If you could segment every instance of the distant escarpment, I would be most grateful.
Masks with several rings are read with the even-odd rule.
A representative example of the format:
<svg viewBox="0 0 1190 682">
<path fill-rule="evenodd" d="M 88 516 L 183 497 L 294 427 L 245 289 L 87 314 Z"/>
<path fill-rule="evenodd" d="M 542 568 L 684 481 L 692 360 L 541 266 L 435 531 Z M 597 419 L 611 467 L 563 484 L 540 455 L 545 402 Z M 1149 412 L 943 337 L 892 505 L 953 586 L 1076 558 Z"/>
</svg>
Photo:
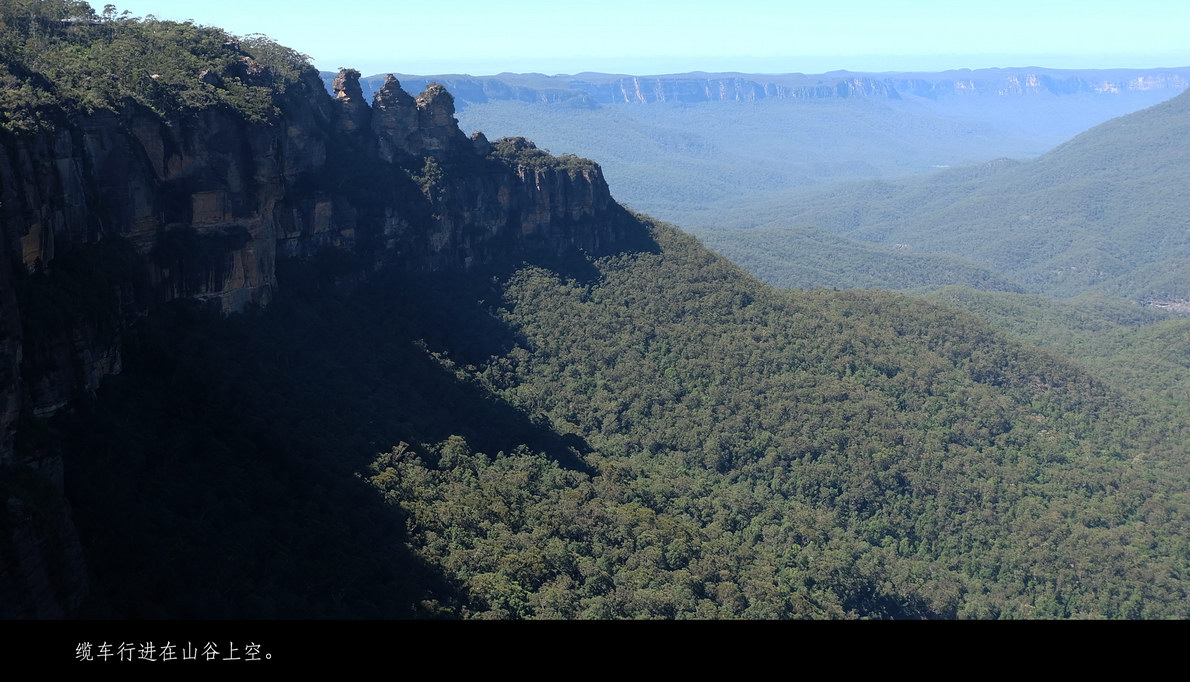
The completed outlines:
<svg viewBox="0 0 1190 682">
<path fill-rule="evenodd" d="M 1162 90 L 1175 94 L 1190 85 L 1190 68 L 1162 69 L 1070 70 L 1027 68 L 960 70 L 926 73 L 870 73 L 839 71 L 822 74 L 792 74 L 692 73 L 645 76 L 593 73 L 547 76 L 540 74 L 401 76 L 407 83 L 423 86 L 435 81 L 447 85 L 464 104 L 508 100 L 592 108 L 610 104 L 692 103 L 717 101 L 808 100 L 860 98 L 895 99 L 914 97 L 936 100 L 949 98 L 1092 94 L 1107 95 Z M 383 86 L 384 76 L 373 76 L 363 80 L 363 91 L 374 91 Z M 327 88 L 333 87 L 334 74 L 322 73 Z"/>
<path fill-rule="evenodd" d="M 174 78 L 208 101 L 171 108 L 128 95 L 100 107 L 67 102 L 54 86 L 17 63 L 5 65 L 8 81 L 49 94 L 35 106 L 7 111 L 0 140 L 0 475 L 5 530 L 0 533 L 0 618 L 62 616 L 79 603 L 85 590 L 81 558 L 61 491 L 61 455 L 37 436 L 43 420 L 95 390 L 103 377 L 122 371 L 121 331 L 160 303 L 191 298 L 230 313 L 269 303 L 278 288 L 278 270 L 287 263 L 333 253 L 338 281 L 347 286 L 386 266 L 415 271 L 473 269 L 542 255 L 609 252 L 625 239 L 633 224 L 611 197 L 599 166 L 587 160 L 552 157 L 523 139 L 488 142 L 480 132 L 469 138 L 456 125 L 452 94 L 435 84 L 414 98 L 391 76 L 368 105 L 361 91 L 358 71 L 344 70 L 334 79 L 334 96 L 329 98 L 316 71 L 306 65 L 279 88 L 280 77 L 237 43 L 228 42 L 214 52 L 224 67 L 191 74 L 145 73 L 146 87 Z M 245 98 L 259 115 L 216 100 L 220 96 Z M 266 92 L 272 101 L 248 100 L 254 92 Z"/>
</svg>

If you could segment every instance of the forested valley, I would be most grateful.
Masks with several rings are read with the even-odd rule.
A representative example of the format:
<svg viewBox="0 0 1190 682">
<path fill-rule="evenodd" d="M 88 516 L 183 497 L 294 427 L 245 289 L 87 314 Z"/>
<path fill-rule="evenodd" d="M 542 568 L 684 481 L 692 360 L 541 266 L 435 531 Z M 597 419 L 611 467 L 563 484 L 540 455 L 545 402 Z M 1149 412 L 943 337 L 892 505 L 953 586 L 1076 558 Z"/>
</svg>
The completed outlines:
<svg viewBox="0 0 1190 682">
<path fill-rule="evenodd" d="M 493 140 L 459 131 L 449 91 L 431 85 L 415 97 L 389 78 L 368 105 L 353 69 L 339 71 L 329 96 L 308 57 L 259 35 L 239 38 L 214 27 L 122 15 L 68 0 L 0 1 L 0 168 L 0 427 L 0 616 L 110 619 L 1117 619 L 1190 617 L 1190 415 L 1187 319 L 1140 301 L 1178 299 L 1185 232 L 1176 203 L 1126 204 L 1127 189 L 1165 198 L 1183 176 L 1184 161 L 1161 141 L 1185 128 L 1187 96 L 1103 126 L 1036 161 L 957 169 L 922 180 L 879 181 L 858 197 L 823 196 L 729 248 L 727 233 L 705 241 L 741 262 L 737 265 L 679 228 L 615 203 L 597 162 L 547 153 L 522 138 Z M 932 248 L 917 216 L 925 186 L 946 197 Z M 1144 168 L 1121 139 L 1161 162 Z M 1037 258 L 1002 267 L 1019 250 Z"/>
</svg>

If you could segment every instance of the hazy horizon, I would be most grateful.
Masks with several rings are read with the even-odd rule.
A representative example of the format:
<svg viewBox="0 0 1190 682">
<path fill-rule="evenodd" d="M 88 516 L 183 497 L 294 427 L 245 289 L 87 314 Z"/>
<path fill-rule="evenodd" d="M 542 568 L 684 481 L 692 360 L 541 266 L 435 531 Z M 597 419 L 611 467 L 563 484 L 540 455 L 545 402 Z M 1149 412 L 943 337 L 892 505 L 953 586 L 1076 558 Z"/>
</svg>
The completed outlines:
<svg viewBox="0 0 1190 682">
<path fill-rule="evenodd" d="M 848 0 L 826 6 L 820 3 L 737 0 L 726 12 L 719 3 L 705 1 L 638 3 L 622 0 L 579 6 L 534 0 L 507 3 L 460 0 L 450 6 L 397 6 L 382 0 L 354 0 L 349 9 L 328 17 L 324 4 L 306 0 L 242 2 L 238 0 L 130 0 L 117 5 L 133 14 L 219 26 L 235 34 L 261 33 L 311 56 L 318 69 L 330 71 L 349 66 L 367 74 L 394 71 L 411 74 L 582 73 L 666 74 L 697 71 L 784 74 L 790 73 L 938 71 L 1023 66 L 1062 69 L 1169 68 L 1190 64 L 1190 48 L 1184 43 L 1181 27 L 1190 23 L 1190 4 L 1156 0 L 1135 0 L 1124 11 L 1117 3 L 1061 0 L 1043 4 L 1009 0 L 990 6 L 925 1 L 889 4 L 870 0 Z"/>
<path fill-rule="evenodd" d="M 687 69 L 667 71 L 633 72 L 629 71 L 600 71 L 589 69 L 562 72 L 520 71 L 481 72 L 455 71 L 418 72 L 390 69 L 367 71 L 348 65 L 337 68 L 326 68 L 316 65 L 322 73 L 335 73 L 341 68 L 356 68 L 365 79 L 388 74 L 396 74 L 410 76 L 459 76 L 481 78 L 515 75 L 521 76 L 532 75 L 550 78 L 575 77 L 589 75 L 646 77 L 676 76 L 704 74 L 709 75 L 733 74 L 781 77 L 794 76 L 814 76 L 847 73 L 875 75 L 893 75 L 905 73 L 931 73 L 1028 70 L 1051 71 L 1141 71 L 1178 70 L 1190 68 L 1190 59 L 1185 63 L 1174 63 L 1151 66 L 1111 66 L 1055 67 L 1044 63 L 1012 64 L 996 66 L 908 69 L 858 69 L 838 68 L 807 71 L 744 70 L 736 69 L 721 70 L 699 69 Z"/>
</svg>

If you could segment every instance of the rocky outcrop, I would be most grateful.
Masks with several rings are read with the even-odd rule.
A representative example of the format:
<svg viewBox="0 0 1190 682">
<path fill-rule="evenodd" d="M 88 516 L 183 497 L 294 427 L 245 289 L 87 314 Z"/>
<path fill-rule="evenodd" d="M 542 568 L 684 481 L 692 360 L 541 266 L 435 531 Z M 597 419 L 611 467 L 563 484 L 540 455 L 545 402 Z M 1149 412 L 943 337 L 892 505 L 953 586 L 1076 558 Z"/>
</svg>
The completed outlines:
<svg viewBox="0 0 1190 682">
<path fill-rule="evenodd" d="M 440 84 L 432 83 L 415 99 L 401 88 L 398 80 L 390 74 L 374 98 L 371 124 L 379 155 L 384 161 L 399 163 L 428 156 L 440 159 L 460 156 L 474 156 L 476 151 L 467 145 L 467 139 L 458 127 L 453 96 Z"/>
<path fill-rule="evenodd" d="M 487 171 L 468 175 L 446 175 L 428 191 L 434 194 L 439 212 L 433 228 L 425 236 L 426 240 L 408 260 L 410 267 L 469 267 L 496 262 L 511 254 L 533 251 L 551 253 L 575 250 L 596 254 L 609 251 L 625 237 L 619 209 L 597 164 L 572 157 L 557 159 L 536 148 L 531 142 L 518 138 L 490 143 L 480 134 L 470 140 L 464 137 L 460 141 L 474 155 L 487 148 L 486 156 L 497 164 Z M 512 168 L 512 173 L 490 171 L 494 169 Z"/>
<path fill-rule="evenodd" d="M 360 73 L 353 69 L 342 69 L 333 81 L 333 92 L 338 111 L 338 128 L 343 134 L 354 137 L 359 135 L 368 130 L 372 116 L 372 112 L 365 99 L 359 82 Z"/>
<path fill-rule="evenodd" d="M 416 156 L 418 149 L 416 142 L 420 124 L 416 100 L 400 87 L 399 81 L 390 74 L 374 98 L 372 126 L 378 145 L 377 150 L 382 159 L 390 163 L 401 159 Z"/>
<path fill-rule="evenodd" d="M 520 259 L 533 252 L 598 251 L 614 248 L 623 233 L 622 211 L 611 198 L 598 165 L 557 160 L 533 148 L 493 144 L 480 134 L 469 139 L 457 126 L 453 97 L 442 85 L 432 85 L 414 99 L 390 76 L 369 107 L 353 69 L 338 74 L 331 98 L 313 70 L 275 100 L 280 115 L 271 122 L 250 122 L 227 107 L 165 117 L 129 101 L 113 111 L 68 117 L 51 131 L 25 137 L 0 136 L 0 502 L 7 506 L 6 527 L 0 534 L 0 617 L 55 616 L 71 611 L 84 591 L 82 563 L 60 486 L 61 459 L 50 449 L 26 444 L 29 432 L 122 368 L 121 328 L 155 306 L 178 298 L 195 299 L 227 313 L 270 302 L 278 288 L 278 264 L 332 250 L 347 252 L 360 269 L 343 277 L 358 279 L 383 266 L 420 270 L 466 268 Z M 37 496 L 2 484 L 23 477 L 48 482 Z"/>
<path fill-rule="evenodd" d="M 466 147 L 466 137 L 459 128 L 457 121 L 454 117 L 455 111 L 454 97 L 440 84 L 432 82 L 416 99 L 419 126 L 417 144 L 423 154 L 441 158 Z"/>
<path fill-rule="evenodd" d="M 490 142 L 486 136 L 480 131 L 475 131 L 471 137 L 471 141 L 477 154 L 481 156 L 486 156 L 491 153 L 492 147 Z"/>
</svg>

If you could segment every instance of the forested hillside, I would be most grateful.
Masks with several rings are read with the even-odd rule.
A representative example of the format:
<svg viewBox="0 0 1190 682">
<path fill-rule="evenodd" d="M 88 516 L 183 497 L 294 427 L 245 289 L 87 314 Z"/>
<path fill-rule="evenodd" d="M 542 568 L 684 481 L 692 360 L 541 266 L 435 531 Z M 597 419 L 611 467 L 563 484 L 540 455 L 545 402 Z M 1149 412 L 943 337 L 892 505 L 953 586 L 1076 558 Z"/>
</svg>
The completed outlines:
<svg viewBox="0 0 1190 682">
<path fill-rule="evenodd" d="M 1186 617 L 1185 451 L 1164 424 L 1150 422 L 1137 404 L 1052 356 L 1009 341 L 972 316 L 890 293 L 777 292 L 755 281 L 674 229 L 645 223 L 658 247 L 589 262 L 547 263 L 480 277 L 387 277 L 347 300 L 318 292 L 312 271 L 294 274 L 314 288 L 295 288 L 261 315 L 225 323 L 170 316 L 165 335 L 145 329 L 141 362 L 106 387 L 81 421 L 69 422 L 73 497 L 88 513 L 81 529 L 97 564 L 96 613 L 149 615 L 399 614 L 500 618 L 873 617 Z M 176 539 L 164 546 L 118 532 L 127 524 Z M 189 582 L 206 585 L 203 600 L 178 597 Z M 366 495 L 351 471 L 359 471 L 380 497 Z M 303 602 L 285 596 L 305 583 Z M 386 600 L 367 602 L 373 588 Z"/>
<path fill-rule="evenodd" d="M 762 229 L 702 231 L 701 239 L 774 285 L 791 287 L 850 286 L 926 291 L 931 299 L 963 307 L 1011 335 L 1070 359 L 1107 383 L 1143 402 L 1151 418 L 1185 430 L 1190 423 L 1186 357 L 1190 350 L 1190 331 L 1177 315 L 1186 313 L 1190 234 L 1182 217 L 1186 212 L 1181 187 L 1190 171 L 1184 152 L 1190 101 L 1185 94 L 1162 105 L 1100 125 L 1032 163 L 1003 160 L 911 180 L 859 184 L 828 193 L 804 194 L 790 205 L 789 215 Z M 1022 289 L 1046 294 L 1052 298 L 1008 293 Z M 972 278 L 970 267 L 994 275 Z"/>
<path fill-rule="evenodd" d="M 927 294 L 927 298 L 963 308 L 978 315 L 1011 335 L 1071 359 L 1085 367 L 1111 385 L 1142 400 L 1153 419 L 1166 421 L 1182 429 L 1181 443 L 1190 442 L 1190 319 L 1159 309 L 1142 307 L 1112 298 L 1088 296 L 1070 301 L 1056 301 L 1037 296 L 1004 294 L 943 286 Z"/>
<path fill-rule="evenodd" d="M 842 289 L 880 288 L 894 290 L 907 290 L 948 285 L 958 285 L 989 291 L 1020 291 L 1019 285 L 985 265 L 954 255 L 915 252 L 906 246 L 892 247 L 848 238 L 813 228 L 758 228 L 741 233 L 724 230 L 707 230 L 696 233 L 705 245 L 729 258 L 769 284 L 781 288 L 805 288 L 826 287 Z"/>
</svg>

